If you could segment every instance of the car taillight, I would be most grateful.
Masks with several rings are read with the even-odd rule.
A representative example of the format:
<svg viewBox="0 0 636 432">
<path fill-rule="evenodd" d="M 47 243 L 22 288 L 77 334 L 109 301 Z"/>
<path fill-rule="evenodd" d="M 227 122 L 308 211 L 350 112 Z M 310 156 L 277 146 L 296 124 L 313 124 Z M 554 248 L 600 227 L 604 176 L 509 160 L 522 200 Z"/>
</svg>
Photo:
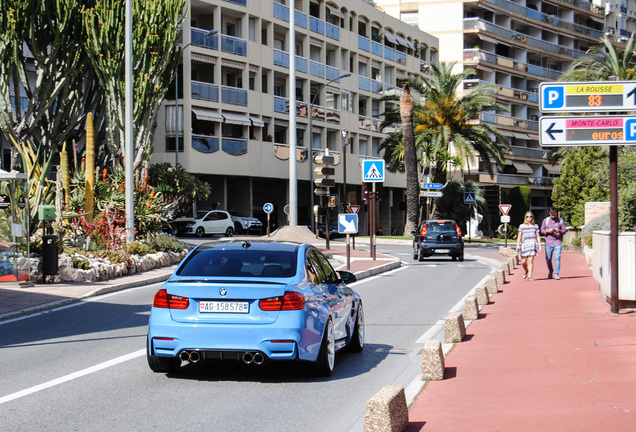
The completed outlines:
<svg viewBox="0 0 636 432">
<path fill-rule="evenodd" d="M 299 310 L 303 309 L 305 301 L 304 296 L 299 293 L 287 291 L 283 296 L 274 297 L 262 299 L 259 302 L 259 306 L 261 310 L 266 311 L 293 310 Z"/>
<path fill-rule="evenodd" d="M 426 237 L 427 226 L 425 223 L 422 227 L 420 235 L 420 237 Z"/>
<path fill-rule="evenodd" d="M 457 236 L 460 237 L 462 236 L 460 227 L 456 224 L 456 226 Z"/>
<path fill-rule="evenodd" d="M 182 309 L 187 309 L 189 306 L 189 298 L 168 294 L 166 289 L 160 289 L 155 295 L 153 303 L 153 307 L 159 308 Z"/>
</svg>

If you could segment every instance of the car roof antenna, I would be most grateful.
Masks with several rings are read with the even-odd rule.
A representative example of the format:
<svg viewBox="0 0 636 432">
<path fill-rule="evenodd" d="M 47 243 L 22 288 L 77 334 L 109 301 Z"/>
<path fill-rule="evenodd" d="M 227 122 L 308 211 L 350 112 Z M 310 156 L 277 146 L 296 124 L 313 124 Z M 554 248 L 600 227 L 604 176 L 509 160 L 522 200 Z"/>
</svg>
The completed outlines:
<svg viewBox="0 0 636 432">
<path fill-rule="evenodd" d="M 244 241 L 242 245 L 242 247 L 248 249 L 250 246 L 251 248 L 251 243 L 248 241 Z"/>
</svg>

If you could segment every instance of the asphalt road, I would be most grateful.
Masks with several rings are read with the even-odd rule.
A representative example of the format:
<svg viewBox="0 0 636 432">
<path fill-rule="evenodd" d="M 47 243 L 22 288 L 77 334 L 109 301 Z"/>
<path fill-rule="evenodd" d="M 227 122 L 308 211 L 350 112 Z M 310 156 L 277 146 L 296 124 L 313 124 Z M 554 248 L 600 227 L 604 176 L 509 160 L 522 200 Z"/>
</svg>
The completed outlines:
<svg viewBox="0 0 636 432">
<path fill-rule="evenodd" d="M 413 260 L 409 245 L 378 245 L 378 252 L 399 256 L 405 262 L 402 268 L 358 282 L 352 286 L 363 297 L 366 319 L 366 345 L 363 353 L 338 353 L 334 375 L 328 379 L 310 376 L 302 363 L 279 363 L 264 367 L 227 362 L 187 365 L 177 375 L 153 374 L 147 366 L 144 347 L 150 305 L 158 284 L 111 294 L 55 310 L 0 323 L 0 422 L 3 430 L 23 431 L 188 430 L 243 431 L 362 431 L 367 400 L 386 384 L 398 384 L 408 388 L 419 372 L 423 336 L 460 303 L 465 295 L 494 270 L 487 261 L 468 254 L 464 263 L 454 262 L 447 258 L 418 262 Z"/>
</svg>

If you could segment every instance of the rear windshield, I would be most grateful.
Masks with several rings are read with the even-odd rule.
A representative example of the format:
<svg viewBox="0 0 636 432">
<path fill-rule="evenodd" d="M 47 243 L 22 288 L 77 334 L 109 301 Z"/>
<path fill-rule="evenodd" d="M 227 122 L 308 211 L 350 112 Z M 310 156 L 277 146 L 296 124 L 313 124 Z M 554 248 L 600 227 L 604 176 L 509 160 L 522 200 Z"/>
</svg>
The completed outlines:
<svg viewBox="0 0 636 432">
<path fill-rule="evenodd" d="M 429 233 L 433 234 L 437 233 L 438 234 L 449 231 L 453 233 L 457 233 L 456 232 L 455 224 L 452 222 L 445 222 L 441 223 L 429 223 L 427 231 L 427 236 Z"/>
<path fill-rule="evenodd" d="M 247 251 L 243 250 L 231 251 L 219 249 L 204 249 L 192 253 L 177 272 L 178 276 L 236 276 L 259 277 L 293 277 L 296 273 L 297 251 L 281 251 L 253 250 Z"/>
</svg>

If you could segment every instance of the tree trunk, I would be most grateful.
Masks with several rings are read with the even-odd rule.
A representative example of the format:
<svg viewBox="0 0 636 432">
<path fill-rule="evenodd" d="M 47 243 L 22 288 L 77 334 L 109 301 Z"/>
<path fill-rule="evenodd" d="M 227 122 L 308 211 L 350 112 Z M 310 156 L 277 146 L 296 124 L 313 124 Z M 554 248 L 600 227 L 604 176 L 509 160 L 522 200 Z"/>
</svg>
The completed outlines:
<svg viewBox="0 0 636 432">
<path fill-rule="evenodd" d="M 409 90 L 408 84 L 406 84 L 400 99 L 400 111 L 402 126 L 402 132 L 404 151 L 404 158 L 406 177 L 406 222 L 403 235 L 410 236 L 412 231 L 416 230 L 418 225 L 419 197 L 419 188 L 417 166 L 417 160 L 413 124 L 413 118 L 414 102 Z"/>
</svg>

